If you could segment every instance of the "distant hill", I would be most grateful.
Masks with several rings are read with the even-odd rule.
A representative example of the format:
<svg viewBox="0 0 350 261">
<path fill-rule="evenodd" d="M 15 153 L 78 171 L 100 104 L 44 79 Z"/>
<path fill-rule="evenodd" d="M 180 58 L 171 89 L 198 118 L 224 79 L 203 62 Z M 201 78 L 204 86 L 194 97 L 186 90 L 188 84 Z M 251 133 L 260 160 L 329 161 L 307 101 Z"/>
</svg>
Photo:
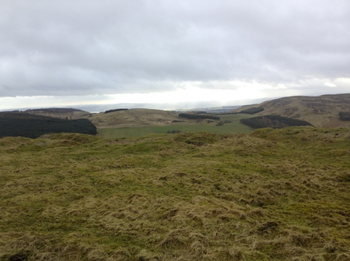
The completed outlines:
<svg viewBox="0 0 350 261">
<path fill-rule="evenodd" d="M 37 115 L 52 117 L 56 118 L 67 119 L 71 119 L 69 120 L 83 118 L 89 116 L 91 113 L 82 110 L 71 108 L 44 108 L 42 109 L 31 109 L 21 112 L 23 113 L 27 113 Z"/>
<path fill-rule="evenodd" d="M 128 110 L 125 109 L 121 110 L 110 110 L 103 113 L 99 113 L 93 114 L 87 118 L 98 128 L 109 128 L 132 127 L 159 126 L 163 126 L 172 124 L 174 122 L 182 121 L 193 122 L 191 120 L 183 118 L 179 118 L 177 113 L 172 111 L 168 111 L 151 109 L 130 109 Z"/>
<path fill-rule="evenodd" d="M 49 108 L 47 109 L 41 109 L 22 111 L 16 111 L 16 113 L 21 113 L 27 117 L 47 115 L 58 118 L 68 120 L 77 118 L 89 120 L 95 126 L 100 136 L 110 139 L 125 137 L 130 137 L 143 136 L 158 133 L 173 133 L 179 131 L 183 132 L 194 131 L 207 131 L 220 134 L 239 132 L 250 133 L 253 129 L 239 122 L 240 119 L 250 117 L 246 115 L 235 113 L 217 113 L 219 114 L 208 113 L 204 111 L 200 112 L 193 112 L 187 113 L 190 117 L 180 117 L 180 112 L 141 108 L 135 109 L 121 108 L 111 109 L 98 113 L 90 113 L 82 110 L 62 108 Z"/>
<path fill-rule="evenodd" d="M 245 106 L 235 111 L 242 111 L 242 109 L 246 110 L 250 108 L 263 108 L 263 110 L 255 114 L 255 116 L 278 115 L 289 118 L 303 120 L 308 122 L 317 127 L 350 127 L 350 122 L 340 120 L 339 115 L 340 112 L 350 112 L 350 94 L 339 94 L 335 95 L 324 95 L 315 97 L 307 96 L 301 96 L 287 97 L 264 102 L 257 105 Z"/>
<path fill-rule="evenodd" d="M 36 138 L 42 135 L 50 133 L 80 133 L 85 134 L 96 135 L 97 133 L 96 127 L 87 119 L 67 120 L 56 118 L 30 114 L 29 113 L 13 112 L 2 112 L 0 115 L 0 138 L 2 137 L 13 136 L 11 137 L 19 136 L 31 138 Z"/>
</svg>

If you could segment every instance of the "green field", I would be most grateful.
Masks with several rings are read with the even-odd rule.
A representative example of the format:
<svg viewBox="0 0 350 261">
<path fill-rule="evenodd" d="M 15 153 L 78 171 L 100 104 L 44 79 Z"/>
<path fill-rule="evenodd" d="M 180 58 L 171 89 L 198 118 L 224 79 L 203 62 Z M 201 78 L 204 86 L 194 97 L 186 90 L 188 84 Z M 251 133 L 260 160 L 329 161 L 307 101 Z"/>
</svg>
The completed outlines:
<svg viewBox="0 0 350 261">
<path fill-rule="evenodd" d="M 252 117 L 251 115 L 241 114 L 227 114 L 225 115 L 218 115 L 222 121 L 231 121 L 231 123 L 226 123 L 222 126 L 217 126 L 214 124 L 206 124 L 202 123 L 194 124 L 184 124 L 180 123 L 166 126 L 158 126 L 136 127 L 112 128 L 102 128 L 98 129 L 99 136 L 108 139 L 138 137 L 146 136 L 152 134 L 164 134 L 170 131 L 174 130 L 178 130 L 182 132 L 189 132 L 204 131 L 219 134 L 240 133 L 244 133 L 249 134 L 254 130 L 247 126 L 240 123 L 239 120 L 243 118 L 247 118 Z"/>
</svg>

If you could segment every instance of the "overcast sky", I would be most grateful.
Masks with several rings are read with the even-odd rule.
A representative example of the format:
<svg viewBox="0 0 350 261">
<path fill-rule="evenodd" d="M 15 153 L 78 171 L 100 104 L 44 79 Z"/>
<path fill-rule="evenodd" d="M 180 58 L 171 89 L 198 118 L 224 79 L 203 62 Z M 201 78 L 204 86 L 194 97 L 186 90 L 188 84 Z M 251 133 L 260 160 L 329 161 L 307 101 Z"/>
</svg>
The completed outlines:
<svg viewBox="0 0 350 261">
<path fill-rule="evenodd" d="M 344 0 L 229 0 L 62 0 L 0 0 L 0 110 L 12 108 L 66 106 L 83 104 L 128 103 L 181 104 L 200 102 L 222 105 L 233 105 L 246 104 L 252 101 L 295 95 L 318 95 L 350 92 L 350 0 Z"/>
</svg>

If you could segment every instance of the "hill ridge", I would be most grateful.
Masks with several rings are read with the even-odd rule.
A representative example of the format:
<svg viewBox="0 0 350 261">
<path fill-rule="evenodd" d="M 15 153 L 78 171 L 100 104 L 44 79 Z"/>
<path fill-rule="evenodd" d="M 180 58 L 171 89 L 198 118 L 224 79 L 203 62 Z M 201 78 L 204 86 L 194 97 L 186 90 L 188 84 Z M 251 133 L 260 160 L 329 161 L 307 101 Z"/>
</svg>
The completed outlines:
<svg viewBox="0 0 350 261">
<path fill-rule="evenodd" d="M 342 121 L 339 118 L 339 113 L 345 111 L 350 111 L 350 94 L 346 93 L 347 94 L 328 94 L 317 96 L 292 96 L 266 101 L 259 104 L 250 106 L 251 107 L 256 107 L 263 108 L 264 110 L 255 114 L 255 116 L 278 115 L 285 117 L 302 120 L 309 122 L 314 126 L 319 127 L 350 127 L 350 122 Z M 244 109 L 250 108 L 245 105 Z M 241 111 L 239 109 L 235 111 Z"/>
</svg>

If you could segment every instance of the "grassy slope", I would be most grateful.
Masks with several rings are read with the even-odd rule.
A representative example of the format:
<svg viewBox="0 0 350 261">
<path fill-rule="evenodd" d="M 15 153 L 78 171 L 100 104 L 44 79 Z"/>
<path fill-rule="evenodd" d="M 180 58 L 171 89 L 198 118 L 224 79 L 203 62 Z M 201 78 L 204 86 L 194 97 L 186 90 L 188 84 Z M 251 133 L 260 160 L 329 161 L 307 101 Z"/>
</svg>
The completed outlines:
<svg viewBox="0 0 350 261">
<path fill-rule="evenodd" d="M 249 134 L 218 135 L 207 133 L 183 133 L 175 135 L 158 135 L 142 138 L 111 141 L 96 137 L 74 134 L 57 134 L 34 140 L 22 138 L 0 138 L 0 261 L 28 256 L 28 260 L 350 260 L 350 203 L 349 199 L 350 179 L 349 167 L 350 129 L 318 129 L 294 127 L 280 130 L 262 129 Z"/>
<path fill-rule="evenodd" d="M 216 121 L 208 125 L 206 120 L 196 123 L 192 121 L 185 120 L 185 122 L 177 123 L 171 123 L 169 120 L 169 123 L 163 126 L 151 125 L 140 127 L 109 128 L 99 128 L 98 131 L 100 136 L 104 138 L 111 139 L 120 138 L 139 137 L 148 135 L 153 134 L 164 134 L 168 131 L 179 130 L 183 132 L 200 131 L 205 131 L 214 133 L 218 134 L 239 133 L 249 133 L 253 131 L 253 129 L 247 126 L 240 123 L 239 120 L 242 118 L 246 118 L 253 117 L 252 115 L 236 114 L 229 114 L 225 115 L 221 114 L 223 115 L 218 115 L 222 121 L 228 120 L 232 123 L 227 123 L 222 126 L 216 126 Z"/>
<path fill-rule="evenodd" d="M 132 127 L 143 127 L 151 125 L 158 126 L 162 126 L 170 124 L 175 120 L 179 120 L 177 113 L 168 111 L 148 109 L 132 109 L 126 110 L 113 112 L 109 113 L 101 113 L 95 114 L 87 118 L 98 128 L 109 128 Z"/>
</svg>

